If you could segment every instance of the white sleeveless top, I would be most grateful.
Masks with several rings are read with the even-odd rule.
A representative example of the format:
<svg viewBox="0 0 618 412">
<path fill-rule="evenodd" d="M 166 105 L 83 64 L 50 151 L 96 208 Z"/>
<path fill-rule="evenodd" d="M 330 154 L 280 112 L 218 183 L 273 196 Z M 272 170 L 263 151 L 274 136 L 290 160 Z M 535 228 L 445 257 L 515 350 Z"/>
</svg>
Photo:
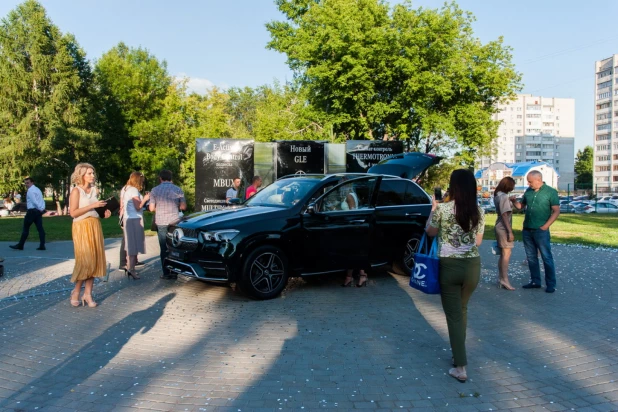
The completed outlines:
<svg viewBox="0 0 618 412">
<path fill-rule="evenodd" d="M 357 209 L 359 208 L 358 199 L 358 198 L 355 192 L 352 191 L 347 194 L 352 195 L 353 198 Z M 347 202 L 347 199 L 344 199 L 341 203 L 341 210 L 349 210 L 349 206 Z"/>
<path fill-rule="evenodd" d="M 98 202 L 98 198 L 97 193 L 98 195 L 96 188 L 91 188 L 90 193 L 86 193 L 81 187 L 77 186 L 76 187 L 79 191 L 80 195 L 79 200 L 79 204 L 78 208 L 82 208 L 93 204 Z M 85 219 L 89 217 L 99 218 L 98 213 L 93 209 L 73 219 L 73 221 L 77 221 Z"/>
</svg>

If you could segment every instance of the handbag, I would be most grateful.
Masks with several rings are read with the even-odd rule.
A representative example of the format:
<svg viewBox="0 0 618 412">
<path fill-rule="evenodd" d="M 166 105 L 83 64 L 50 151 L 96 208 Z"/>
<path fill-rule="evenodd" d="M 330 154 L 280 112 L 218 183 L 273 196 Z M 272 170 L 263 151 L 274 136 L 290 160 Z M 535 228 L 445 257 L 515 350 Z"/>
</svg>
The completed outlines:
<svg viewBox="0 0 618 412">
<path fill-rule="evenodd" d="M 439 271 L 439 259 L 437 249 L 437 236 L 433 240 L 428 253 L 427 236 L 425 232 L 421 239 L 419 249 L 414 255 L 415 264 L 410 277 L 410 286 L 415 289 L 427 294 L 440 294 Z"/>
</svg>

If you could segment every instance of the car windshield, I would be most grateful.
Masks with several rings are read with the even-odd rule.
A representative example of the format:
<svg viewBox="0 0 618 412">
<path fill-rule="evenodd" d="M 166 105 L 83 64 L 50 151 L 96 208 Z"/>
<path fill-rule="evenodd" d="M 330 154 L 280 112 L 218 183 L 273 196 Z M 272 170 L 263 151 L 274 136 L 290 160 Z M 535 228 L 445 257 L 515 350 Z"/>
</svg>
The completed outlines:
<svg viewBox="0 0 618 412">
<path fill-rule="evenodd" d="M 279 180 L 264 188 L 244 203 L 246 206 L 269 206 L 289 208 L 296 204 L 319 183 L 319 179 L 296 179 L 292 178 Z"/>
</svg>

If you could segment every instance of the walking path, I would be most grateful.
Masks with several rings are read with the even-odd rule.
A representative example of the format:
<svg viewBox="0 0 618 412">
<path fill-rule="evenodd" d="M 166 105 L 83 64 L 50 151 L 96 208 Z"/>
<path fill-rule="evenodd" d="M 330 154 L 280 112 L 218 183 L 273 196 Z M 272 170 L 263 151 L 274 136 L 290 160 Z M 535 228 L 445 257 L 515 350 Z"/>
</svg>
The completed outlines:
<svg viewBox="0 0 618 412">
<path fill-rule="evenodd" d="M 554 245 L 558 283 L 557 293 L 549 295 L 541 289 L 510 292 L 496 288 L 497 257 L 490 254 L 490 241 L 481 246 L 483 265 L 482 281 L 470 302 L 468 324 L 469 381 L 464 385 L 446 375 L 450 362 L 446 325 L 438 296 L 426 296 L 407 287 L 408 278 L 385 273 L 374 273 L 367 288 L 340 288 L 341 278 L 329 278 L 317 283 L 293 279 L 281 297 L 268 301 L 251 301 L 230 288 L 182 278 L 175 282 L 160 280 L 156 237 L 147 237 L 148 249 L 141 281 L 126 280 L 121 272 L 112 271 L 108 281 L 94 285 L 99 308 L 69 306 L 70 276 L 73 266 L 71 242 L 49 242 L 47 252 L 35 251 L 35 243 L 28 243 L 24 251 L 12 251 L 6 242 L 0 242 L 0 253 L 5 259 L 6 275 L 0 279 L 0 410 L 98 411 L 142 409 L 172 411 L 387 410 L 548 410 L 609 411 L 618 409 L 618 252 Z M 518 286 L 528 281 L 522 245 L 518 242 L 511 263 L 511 283 Z M 117 268 L 119 240 L 107 240 L 107 255 L 112 268 Z"/>
</svg>

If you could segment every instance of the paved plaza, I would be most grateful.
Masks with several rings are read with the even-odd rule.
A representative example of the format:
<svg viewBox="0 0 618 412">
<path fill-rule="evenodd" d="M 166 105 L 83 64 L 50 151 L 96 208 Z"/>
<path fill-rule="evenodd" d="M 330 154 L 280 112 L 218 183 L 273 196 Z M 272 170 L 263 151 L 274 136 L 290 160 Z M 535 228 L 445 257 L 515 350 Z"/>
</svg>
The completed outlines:
<svg viewBox="0 0 618 412">
<path fill-rule="evenodd" d="M 481 282 L 470 303 L 468 329 L 468 383 L 462 384 L 447 375 L 451 360 L 446 325 L 438 296 L 426 296 L 408 287 L 408 278 L 383 272 L 371 273 L 368 288 L 340 288 L 343 275 L 310 282 L 295 278 L 280 297 L 269 301 L 253 301 L 229 288 L 183 278 L 176 281 L 159 280 L 157 238 L 150 237 L 141 281 L 126 280 L 121 272 L 112 271 L 108 281 L 95 284 L 96 309 L 69 306 L 73 247 L 71 242 L 49 242 L 47 251 L 35 251 L 36 243 L 27 243 L 24 251 L 12 251 L 6 242 L 0 242 L 0 256 L 5 257 L 6 274 L 0 281 L 0 411 L 117 411 L 137 409 L 169 411 L 392 410 L 437 410 L 460 411 L 493 410 L 603 411 L 618 410 L 618 252 L 554 245 L 558 283 L 556 294 L 545 294 L 543 289 L 507 291 L 496 288 L 497 257 L 492 255 L 488 240 L 481 247 L 483 266 Z M 529 281 L 522 243 L 517 243 L 511 263 L 511 283 L 518 286 Z M 117 268 L 119 239 L 106 241 L 108 262 Z"/>
</svg>

